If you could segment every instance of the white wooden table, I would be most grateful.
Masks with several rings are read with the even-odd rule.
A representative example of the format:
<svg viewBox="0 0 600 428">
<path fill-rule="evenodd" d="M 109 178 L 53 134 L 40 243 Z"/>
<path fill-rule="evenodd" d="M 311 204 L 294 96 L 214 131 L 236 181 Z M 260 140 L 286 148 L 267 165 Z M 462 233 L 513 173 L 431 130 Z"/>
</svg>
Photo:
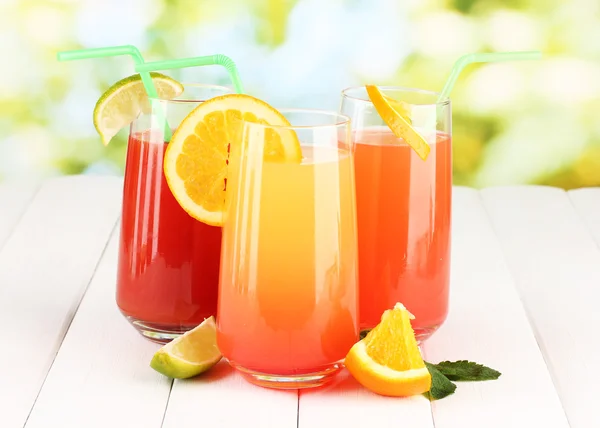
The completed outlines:
<svg viewBox="0 0 600 428">
<path fill-rule="evenodd" d="M 377 396 L 362 388 L 345 371 L 336 383 L 321 390 L 280 392 L 256 387 L 245 382 L 223 362 L 205 376 L 175 383 L 153 371 L 148 364 L 158 346 L 140 337 L 119 313 L 114 299 L 120 202 L 122 183 L 121 178 L 72 176 L 48 180 L 39 185 L 0 184 L 0 331 L 3 347 L 0 353 L 0 428 L 63 428 L 174 428 L 197 427 L 268 428 L 317 427 L 437 428 L 600 427 L 600 413 L 597 408 L 600 374 L 600 189 L 584 189 L 567 192 L 549 187 L 510 187 L 476 190 L 456 187 L 454 195 L 451 302 L 450 315 L 445 325 L 423 348 L 428 361 L 470 359 L 500 370 L 503 374 L 498 381 L 459 384 L 456 394 L 432 403 L 421 396 L 401 400 Z"/>
</svg>

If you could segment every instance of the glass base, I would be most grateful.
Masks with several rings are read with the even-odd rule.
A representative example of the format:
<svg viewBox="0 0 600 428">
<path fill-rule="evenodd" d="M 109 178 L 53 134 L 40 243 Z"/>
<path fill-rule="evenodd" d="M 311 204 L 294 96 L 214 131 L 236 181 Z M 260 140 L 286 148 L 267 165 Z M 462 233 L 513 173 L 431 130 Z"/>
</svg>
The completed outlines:
<svg viewBox="0 0 600 428">
<path fill-rule="evenodd" d="M 436 326 L 432 326 L 420 328 L 415 328 L 414 330 L 416 339 L 419 345 L 426 341 L 429 338 L 438 330 L 441 325 L 434 325 Z"/>
<path fill-rule="evenodd" d="M 136 330 L 145 338 L 153 342 L 163 345 L 182 335 L 186 332 L 196 327 L 198 325 L 173 325 L 149 322 L 125 315 L 125 317 Z"/>
<path fill-rule="evenodd" d="M 274 389 L 303 389 L 320 387 L 328 383 L 333 380 L 343 367 L 342 363 L 337 363 L 319 371 L 310 373 L 291 375 L 284 375 L 270 374 L 254 371 L 238 365 L 230 361 L 229 364 L 240 372 L 247 381 L 258 386 Z"/>
</svg>

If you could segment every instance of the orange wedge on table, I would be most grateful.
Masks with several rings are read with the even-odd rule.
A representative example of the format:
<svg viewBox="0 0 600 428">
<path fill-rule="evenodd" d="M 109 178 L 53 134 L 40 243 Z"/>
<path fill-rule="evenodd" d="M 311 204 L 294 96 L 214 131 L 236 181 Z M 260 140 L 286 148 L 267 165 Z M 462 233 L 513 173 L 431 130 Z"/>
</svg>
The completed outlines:
<svg viewBox="0 0 600 428">
<path fill-rule="evenodd" d="M 369 332 L 365 338 L 354 345 L 349 352 L 345 360 L 345 366 L 361 385 L 378 394 L 388 396 L 411 396 L 429 391 L 431 386 L 431 376 L 421 356 L 410 321 L 413 317 L 402 304 L 398 303 L 393 309 L 385 311 L 379 324 Z"/>
<path fill-rule="evenodd" d="M 424 160 L 428 157 L 430 150 L 430 146 L 421 134 L 413 128 L 409 115 L 408 104 L 391 98 L 384 95 L 376 85 L 366 85 L 367 93 L 377 112 L 396 137 L 401 138 Z"/>
<path fill-rule="evenodd" d="M 169 188 L 179 203 L 186 212 L 198 220 L 210 225 L 219 226 L 223 225 L 223 214 L 225 203 L 225 185 L 227 177 L 227 164 L 230 145 L 241 143 L 242 120 L 267 125 L 290 126 L 288 120 L 278 111 L 263 101 L 248 95 L 231 94 L 216 97 L 200 104 L 183 120 L 174 133 L 165 153 L 164 170 Z M 263 133 L 265 146 L 264 153 L 265 161 L 300 162 L 302 157 L 300 144 L 295 132 L 269 128 Z"/>
</svg>

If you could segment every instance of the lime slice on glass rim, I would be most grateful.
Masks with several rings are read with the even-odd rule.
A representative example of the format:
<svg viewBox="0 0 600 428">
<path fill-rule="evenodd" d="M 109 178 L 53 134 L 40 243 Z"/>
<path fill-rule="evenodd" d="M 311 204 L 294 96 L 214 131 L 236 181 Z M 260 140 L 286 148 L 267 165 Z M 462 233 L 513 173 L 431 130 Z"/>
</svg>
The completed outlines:
<svg viewBox="0 0 600 428">
<path fill-rule="evenodd" d="M 155 353 L 151 361 L 150 365 L 153 369 L 162 374 L 171 378 L 183 379 L 192 377 L 200 374 L 208 370 L 218 363 L 221 359 L 222 355 L 217 346 L 216 339 L 216 326 L 214 317 L 212 316 L 203 321 L 200 325 L 189 331 L 165 345 Z"/>
<path fill-rule="evenodd" d="M 93 116 L 94 125 L 104 145 L 108 145 L 110 141 L 122 128 L 127 126 L 135 120 L 140 112 L 148 108 L 148 98 L 139 74 L 135 74 L 119 81 L 114 84 L 99 98 L 94 109 Z M 182 84 L 167 76 L 156 72 L 150 72 L 151 76 L 159 98 L 170 100 L 182 94 L 184 89 Z"/>
<path fill-rule="evenodd" d="M 376 110 L 387 125 L 397 138 L 401 138 L 417 153 L 422 160 L 426 160 L 430 152 L 430 146 L 422 135 L 413 128 L 410 118 L 410 108 L 408 104 L 401 101 L 394 100 L 384 95 L 376 85 L 366 85 L 367 93 Z"/>
</svg>

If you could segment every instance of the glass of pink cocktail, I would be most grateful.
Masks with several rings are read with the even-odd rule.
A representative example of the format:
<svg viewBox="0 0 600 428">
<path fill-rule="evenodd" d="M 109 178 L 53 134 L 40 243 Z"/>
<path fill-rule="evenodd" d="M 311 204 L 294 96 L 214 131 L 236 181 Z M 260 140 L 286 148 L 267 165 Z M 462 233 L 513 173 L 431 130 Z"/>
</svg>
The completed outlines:
<svg viewBox="0 0 600 428">
<path fill-rule="evenodd" d="M 439 93 L 396 87 L 378 87 L 384 95 L 394 100 L 403 101 L 412 127 L 424 137 L 431 149 L 425 161 L 402 139 L 395 136 L 383 121 L 370 100 L 365 87 L 354 87 L 342 91 L 341 113 L 352 117 L 352 137 L 355 144 L 355 168 L 359 255 L 360 329 L 368 329 L 377 325 L 384 310 L 394 307 L 396 302 L 402 302 L 415 317 L 412 324 L 419 341 L 425 340 L 444 322 L 448 309 L 449 287 L 452 182 L 451 104 L 449 99 L 438 101 Z"/>
</svg>

